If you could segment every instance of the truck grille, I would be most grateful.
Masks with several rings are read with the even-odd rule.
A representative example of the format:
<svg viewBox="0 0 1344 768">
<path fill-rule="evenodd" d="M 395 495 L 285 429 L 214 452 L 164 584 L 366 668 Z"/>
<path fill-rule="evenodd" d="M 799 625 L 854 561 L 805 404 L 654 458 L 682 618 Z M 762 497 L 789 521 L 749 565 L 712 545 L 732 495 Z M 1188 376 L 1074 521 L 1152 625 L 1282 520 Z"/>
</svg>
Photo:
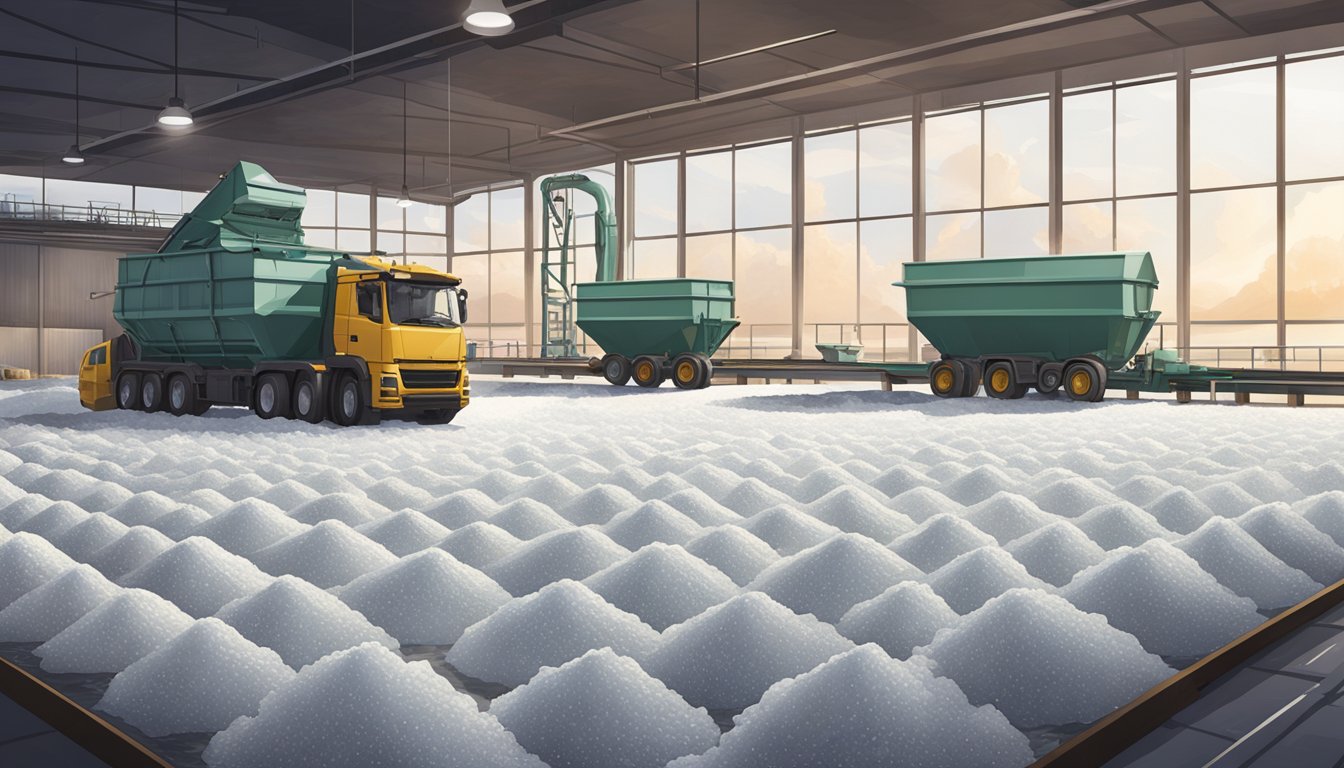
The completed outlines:
<svg viewBox="0 0 1344 768">
<path fill-rule="evenodd" d="M 451 389 L 456 387 L 460 373 L 455 370 L 412 370 L 402 369 L 400 373 L 403 384 L 407 389 Z"/>
</svg>

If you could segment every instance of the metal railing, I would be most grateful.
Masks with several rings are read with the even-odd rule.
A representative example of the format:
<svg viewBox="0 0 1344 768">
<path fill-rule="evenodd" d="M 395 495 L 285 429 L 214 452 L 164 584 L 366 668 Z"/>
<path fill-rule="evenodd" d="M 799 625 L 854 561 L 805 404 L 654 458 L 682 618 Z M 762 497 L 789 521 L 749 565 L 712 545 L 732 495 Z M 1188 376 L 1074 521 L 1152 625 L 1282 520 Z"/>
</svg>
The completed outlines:
<svg viewBox="0 0 1344 768">
<path fill-rule="evenodd" d="M 1188 348 L 1186 356 L 1189 363 L 1219 368 L 1224 367 L 1259 370 L 1321 372 L 1344 370 L 1344 345 L 1304 345 L 1300 346 L 1194 346 Z"/>
<path fill-rule="evenodd" d="M 85 205 L 77 206 L 36 203 L 5 198 L 0 200 L 0 220 L 58 222 L 75 222 L 145 228 L 172 228 L 183 214 L 149 211 L 123 210 L 119 203 L 91 201 Z"/>
</svg>

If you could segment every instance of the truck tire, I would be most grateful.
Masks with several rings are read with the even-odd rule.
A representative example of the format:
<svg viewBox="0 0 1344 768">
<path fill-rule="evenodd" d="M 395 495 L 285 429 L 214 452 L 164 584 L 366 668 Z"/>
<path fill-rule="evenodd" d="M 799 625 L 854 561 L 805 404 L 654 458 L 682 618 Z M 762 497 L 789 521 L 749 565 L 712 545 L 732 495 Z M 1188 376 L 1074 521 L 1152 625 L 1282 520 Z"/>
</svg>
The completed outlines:
<svg viewBox="0 0 1344 768">
<path fill-rule="evenodd" d="M 981 368 L 978 362 L 968 360 L 958 360 L 963 370 L 963 383 L 960 392 L 959 397 L 971 397 L 975 396 L 979 389 L 981 384 Z"/>
<path fill-rule="evenodd" d="M 255 410 L 258 416 L 264 419 L 270 419 L 278 417 L 288 417 L 290 412 L 290 388 L 287 378 L 282 374 L 274 372 L 261 374 L 257 381 L 255 397 Z"/>
<path fill-rule="evenodd" d="M 1057 364 L 1051 364 L 1040 367 L 1036 388 L 1039 393 L 1046 395 L 1052 395 L 1058 392 L 1063 382 L 1063 369 Z"/>
<path fill-rule="evenodd" d="M 942 398 L 962 397 L 965 380 L 965 369 L 958 361 L 951 359 L 944 359 L 931 364 L 929 371 L 929 380 L 932 393 L 936 396 Z"/>
<path fill-rule="evenodd" d="M 998 399 L 1019 399 L 1024 396 L 1028 386 L 1018 381 L 1015 367 L 1011 362 L 1003 361 L 992 362 L 986 369 L 984 377 L 984 384 L 986 392 L 990 397 Z"/>
<path fill-rule="evenodd" d="M 157 412 L 163 409 L 164 401 L 164 389 L 162 377 L 158 373 L 149 372 L 142 376 L 140 382 L 140 400 L 141 410 L 148 412 Z"/>
<path fill-rule="evenodd" d="M 320 423 L 324 417 L 325 409 L 320 384 L 316 375 L 301 371 L 297 376 L 293 390 L 293 399 L 291 411 L 294 417 L 308 423 Z"/>
<path fill-rule="evenodd" d="M 331 393 L 330 412 L 332 420 L 340 426 L 350 426 L 360 423 L 363 419 L 365 410 L 361 395 L 359 382 L 356 376 L 348 372 L 342 372 L 337 379 Z"/>
<path fill-rule="evenodd" d="M 176 373 L 169 376 L 165 398 L 166 410 L 174 416 L 181 416 L 189 414 L 194 414 L 197 407 L 195 389 L 189 377 L 183 373 Z"/>
<path fill-rule="evenodd" d="M 687 390 L 700 388 L 701 382 L 704 377 L 704 367 L 700 359 L 694 355 L 685 353 L 675 357 L 672 362 L 672 380 L 676 388 Z"/>
<path fill-rule="evenodd" d="M 694 353 L 697 358 L 702 362 L 702 374 L 701 379 L 696 388 L 701 389 L 706 388 L 710 386 L 713 374 L 713 362 L 708 356 L 702 353 Z"/>
<path fill-rule="evenodd" d="M 600 364 L 605 379 L 611 384 L 617 386 L 624 386 L 630 380 L 632 368 L 630 360 L 619 354 L 612 353 L 604 356 Z"/>
<path fill-rule="evenodd" d="M 140 385 L 139 374 L 131 371 L 127 371 L 120 374 L 117 379 L 115 394 L 117 408 L 125 410 L 140 410 L 139 402 L 139 393 Z"/>
<path fill-rule="evenodd" d="M 632 376 L 638 386 L 648 388 L 656 388 L 664 382 L 664 370 L 660 359 L 647 355 L 636 357 L 632 362 Z"/>
<path fill-rule="evenodd" d="M 1108 372 L 1104 365 L 1097 360 L 1088 358 L 1086 360 L 1093 368 L 1097 372 L 1099 383 L 1091 402 L 1100 402 L 1104 399 L 1106 390 L 1108 385 Z"/>
<path fill-rule="evenodd" d="M 1090 361 L 1084 359 L 1071 361 L 1064 369 L 1063 388 L 1068 398 L 1076 402 L 1097 402 L 1104 391 L 1105 382 L 1098 374 L 1099 366 L 1095 365 Z"/>
</svg>

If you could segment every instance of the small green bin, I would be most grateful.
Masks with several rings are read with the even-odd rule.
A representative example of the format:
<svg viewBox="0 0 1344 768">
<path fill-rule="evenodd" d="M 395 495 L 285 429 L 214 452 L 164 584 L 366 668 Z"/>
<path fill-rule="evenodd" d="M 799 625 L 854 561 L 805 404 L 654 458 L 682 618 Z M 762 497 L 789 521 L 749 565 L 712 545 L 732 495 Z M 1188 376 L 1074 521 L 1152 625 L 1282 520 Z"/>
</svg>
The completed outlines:
<svg viewBox="0 0 1344 768">
<path fill-rule="evenodd" d="M 731 281 L 690 278 L 662 279 L 580 283 L 576 286 L 577 326 L 605 351 L 632 358 L 639 355 L 674 355 L 691 351 L 712 356 L 740 322 L 734 317 L 734 287 Z"/>
</svg>

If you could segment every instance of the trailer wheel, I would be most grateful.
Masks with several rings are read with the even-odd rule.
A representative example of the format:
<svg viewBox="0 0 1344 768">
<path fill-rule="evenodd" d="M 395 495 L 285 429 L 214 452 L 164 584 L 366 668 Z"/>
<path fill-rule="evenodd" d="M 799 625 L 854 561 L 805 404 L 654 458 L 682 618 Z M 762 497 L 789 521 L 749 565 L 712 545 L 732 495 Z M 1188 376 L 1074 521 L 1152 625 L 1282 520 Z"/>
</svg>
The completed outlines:
<svg viewBox="0 0 1344 768">
<path fill-rule="evenodd" d="M 258 416 L 264 419 L 270 419 L 278 417 L 288 417 L 290 413 L 290 388 L 287 380 L 283 374 L 272 372 L 263 374 L 258 379 L 255 397 L 255 410 Z"/>
<path fill-rule="evenodd" d="M 625 386 L 631 378 L 632 368 L 630 360 L 619 354 L 612 353 L 603 357 L 600 365 L 605 379 L 611 384 L 617 386 Z"/>
<path fill-rule="evenodd" d="M 297 375 L 293 391 L 292 414 L 297 418 L 308 423 L 320 423 L 323 419 L 325 410 L 317 377 L 313 373 L 301 372 Z"/>
<path fill-rule="evenodd" d="M 140 399 L 141 409 L 147 412 L 156 412 L 162 410 L 164 403 L 163 381 L 160 375 L 152 372 L 144 374 L 141 378 L 140 389 Z"/>
<path fill-rule="evenodd" d="M 1068 364 L 1064 370 L 1063 387 L 1068 398 L 1073 401 L 1084 402 L 1097 402 L 1104 391 L 1104 382 L 1099 375 L 1099 367 L 1086 360 L 1077 360 Z"/>
<path fill-rule="evenodd" d="M 981 376 L 982 370 L 978 363 L 968 360 L 958 361 L 963 371 L 963 382 L 958 396 L 963 397 L 971 397 L 975 396 L 979 389 L 981 384 Z"/>
<path fill-rule="evenodd" d="M 933 363 L 929 371 L 930 388 L 935 395 L 942 398 L 949 398 L 962 396 L 966 373 L 965 369 L 957 360 L 945 359 Z"/>
<path fill-rule="evenodd" d="M 140 410 L 139 399 L 139 393 L 140 385 L 138 373 L 128 371 L 122 373 L 118 376 L 115 393 L 117 408 L 125 410 Z"/>
<path fill-rule="evenodd" d="M 664 382 L 664 372 L 661 360 L 650 356 L 639 356 L 634 359 L 632 365 L 632 377 L 639 386 L 647 388 L 656 388 Z"/>
<path fill-rule="evenodd" d="M 990 364 L 986 370 L 984 379 L 986 392 L 991 397 L 999 399 L 1018 399 L 1024 396 L 1028 387 L 1018 381 L 1016 372 L 1012 363 L 1004 361 L 999 361 Z"/>
<path fill-rule="evenodd" d="M 170 376 L 166 390 L 166 408 L 173 416 L 181 416 L 193 413 L 197 407 L 194 387 L 189 377 L 183 373 L 177 373 Z"/>
<path fill-rule="evenodd" d="M 696 388 L 699 389 L 706 388 L 710 386 L 713 374 L 713 363 L 709 356 L 699 353 L 694 353 L 694 356 L 701 362 L 702 370 L 701 378 Z"/>
<path fill-rule="evenodd" d="M 348 372 L 341 373 L 333 390 L 330 411 L 332 419 L 340 426 L 351 426 L 360 422 L 364 415 L 364 407 L 361 395 L 359 382 L 356 376 Z"/>
<path fill-rule="evenodd" d="M 1096 372 L 1098 377 L 1098 385 L 1091 402 L 1101 402 L 1104 398 L 1108 383 L 1108 371 L 1099 361 L 1089 358 L 1084 361 L 1089 363 Z"/>
<path fill-rule="evenodd" d="M 1063 373 L 1061 367 L 1053 366 L 1043 366 L 1038 374 L 1038 380 L 1036 386 L 1037 391 L 1042 394 L 1049 395 L 1055 394 L 1061 388 Z"/>
<path fill-rule="evenodd" d="M 674 385 L 679 389 L 697 389 L 701 387 L 701 381 L 704 376 L 704 367 L 700 359 L 693 354 L 683 353 L 674 358 L 672 365 L 672 377 Z"/>
</svg>

